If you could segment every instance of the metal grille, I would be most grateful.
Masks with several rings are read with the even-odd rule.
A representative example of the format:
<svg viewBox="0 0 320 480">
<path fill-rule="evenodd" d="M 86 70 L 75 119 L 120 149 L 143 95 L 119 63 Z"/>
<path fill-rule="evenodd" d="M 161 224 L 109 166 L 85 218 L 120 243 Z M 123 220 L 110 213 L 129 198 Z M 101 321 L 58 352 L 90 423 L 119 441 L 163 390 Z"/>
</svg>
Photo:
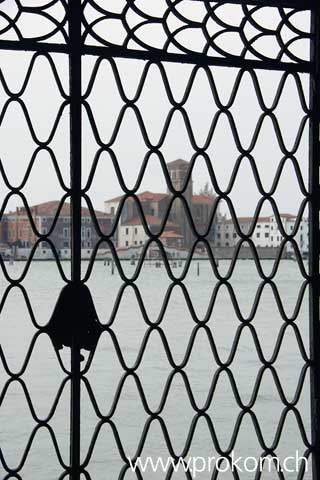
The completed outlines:
<svg viewBox="0 0 320 480">
<path fill-rule="evenodd" d="M 143 409 L 145 419 L 132 458 L 142 455 L 154 424 L 160 427 L 159 438 L 175 461 L 189 456 L 201 421 L 206 423 L 210 446 L 229 462 L 245 420 L 250 417 L 260 457 L 275 456 L 282 441 L 286 442 L 285 424 L 290 415 L 294 416 L 302 445 L 312 471 L 307 474 L 302 466 L 296 478 L 318 478 L 320 474 L 319 427 L 319 264 L 319 30 L 319 7 L 315 1 L 278 0 L 214 2 L 207 0 L 167 0 L 148 2 L 129 0 L 106 2 L 95 0 L 74 1 L 60 0 L 44 1 L 33 7 L 26 1 L 1 1 L 0 51 L 32 52 L 21 89 L 13 91 L 1 72 L 1 86 L 7 97 L 0 114 L 0 125 L 5 124 L 6 114 L 12 104 L 17 104 L 22 111 L 35 148 L 21 183 L 13 186 L 0 162 L 2 180 L 8 191 L 1 208 L 2 218 L 12 196 L 20 197 L 37 240 L 20 276 L 13 279 L 4 260 L 0 259 L 6 285 L 1 302 L 1 312 L 12 290 L 18 289 L 22 294 L 34 328 L 34 333 L 21 368 L 13 372 L 2 346 L 0 350 L 1 363 L 6 376 L 0 398 L 4 405 L 12 386 L 19 383 L 34 423 L 19 464 L 11 465 L 1 447 L 0 458 L 5 479 L 22 479 L 36 437 L 43 429 L 49 433 L 61 479 L 96 478 L 90 470 L 96 450 L 106 428 L 110 428 L 112 444 L 119 458 L 118 478 L 130 478 L 126 434 L 118 428 L 117 413 L 128 381 L 134 381 L 137 395 L 131 403 L 133 417 L 137 408 Z M 39 324 L 24 283 L 32 266 L 34 253 L 43 241 L 52 250 L 63 284 L 68 288 L 49 324 Z M 44 420 L 37 413 L 25 378 L 39 338 L 44 335 L 51 337 L 63 377 L 48 415 Z M 63 193 L 53 223 L 45 234 L 36 225 L 24 189 L 36 164 L 38 153 L 45 151 L 49 155 Z M 47 62 L 61 99 L 50 133 L 44 141 L 36 135 L 24 96 L 39 57 Z M 94 304 L 85 300 L 99 253 L 99 247 L 104 244 L 109 247 L 121 283 L 108 317 L 97 322 Z M 123 195 L 112 229 L 106 233 L 96 217 L 91 194 L 104 155 L 108 155 Z M 170 195 L 170 200 L 158 231 L 150 229 L 138 193 L 153 154 L 157 157 Z M 119 258 L 114 239 L 127 203 L 134 202 L 147 239 L 131 277 Z M 183 187 L 177 191 L 170 176 L 163 150 L 176 113 L 180 114 L 193 152 Z M 169 283 L 159 315 L 151 319 L 139 283 L 151 244 L 158 248 Z M 129 188 L 125 178 L 125 166 L 120 165 L 115 146 L 128 111 L 133 114 L 146 151 L 133 187 Z M 110 409 L 106 410 L 97 400 L 90 375 L 101 338 L 106 338 L 120 368 Z M 128 362 L 115 328 L 118 313 L 128 290 L 133 292 L 144 322 L 143 332 L 133 363 Z M 198 229 L 185 192 L 201 156 L 217 197 L 205 228 Z M 169 370 L 157 407 L 151 407 L 139 373 L 154 334 L 158 336 Z M 189 255 L 180 276 L 176 276 L 161 237 L 177 201 L 189 232 Z M 231 193 L 244 159 L 249 161 L 260 197 L 248 232 L 241 228 Z M 271 205 L 282 240 L 272 271 L 267 274 L 252 238 L 260 215 L 266 202 Z M 239 239 L 226 273 L 220 271 L 209 239 L 219 207 L 224 202 L 228 209 Z M 112 125 L 108 140 L 99 127 L 91 100 L 99 74 L 106 64 L 122 106 L 110 121 Z M 186 284 L 196 248 L 201 244 L 206 251 L 212 270 L 213 288 L 203 316 L 198 313 Z M 149 133 L 149 127 L 139 103 L 150 72 L 154 67 L 160 80 L 154 88 L 165 92 L 169 106 L 162 129 L 156 142 Z M 238 155 L 226 189 L 221 188 L 209 147 L 216 140 L 220 116 L 227 118 Z M 178 362 L 169 340 L 170 332 L 162 326 L 176 288 L 180 289 L 192 321 L 192 330 L 180 332 L 188 343 L 184 354 Z M 302 198 L 294 229 L 290 233 L 284 228 L 275 195 L 283 171 L 289 162 L 293 167 Z M 242 312 L 232 280 L 243 246 L 250 249 L 260 281 L 248 316 Z M 165 419 L 165 409 L 174 381 L 181 380 L 192 414 L 182 446 L 178 449 Z M 281 413 L 273 438 L 267 442 L 255 411 L 260 388 L 266 373 L 270 373 L 279 395 Z M 187 105 L 200 71 L 204 73 L 215 110 L 203 143 L 199 141 Z M 270 190 L 265 189 L 253 151 L 262 134 L 265 119 L 270 120 L 281 156 Z M 270 287 L 282 320 L 270 358 L 265 355 L 255 321 L 264 291 Z M 197 402 L 187 371 L 197 341 L 204 333 L 213 363 L 207 366 L 213 372 L 204 404 Z M 251 78 L 252 94 L 261 109 L 248 146 L 243 143 L 233 109 L 245 74 Z M 259 366 L 250 397 L 244 402 L 233 370 L 244 331 L 251 335 Z M 209 324 L 222 288 L 228 291 L 227 299 L 239 323 L 231 334 L 229 354 L 223 359 Z M 276 282 L 282 256 L 288 244 L 292 245 L 302 282 L 289 315 Z M 225 374 L 237 414 L 227 447 L 220 442 L 215 418 L 210 409 L 215 406 L 216 392 Z M 277 361 L 289 330 L 298 344 L 297 355 L 302 366 L 294 395 L 289 399 L 277 370 Z M 302 112 L 301 122 L 291 148 L 284 137 L 277 109 L 289 78 L 293 83 Z M 69 198 L 71 202 L 72 247 L 71 276 L 66 273 L 52 238 L 63 205 Z M 65 182 L 53 144 L 61 118 L 70 111 L 70 147 L 71 155 L 70 186 Z M 52 422 L 70 386 L 70 459 L 63 455 Z M 82 203 L 88 207 L 99 239 L 83 274 L 81 248 Z M 134 94 L 128 95 L 125 76 L 120 73 L 119 58 L 142 65 Z M 191 66 L 181 99 L 174 94 L 169 64 Z M 265 101 L 259 73 L 267 71 L 279 72 L 278 83 L 271 105 Z M 228 100 L 222 101 L 216 79 L 218 68 L 236 71 Z M 305 264 L 296 238 L 304 215 L 309 217 L 309 267 Z M 299 402 L 304 391 L 311 387 L 311 436 L 307 430 Z M 298 149 L 307 131 L 309 146 L 308 181 L 300 169 Z M 83 172 L 83 151 L 90 135 L 95 139 L 96 151 L 86 177 Z M 309 334 L 306 342 L 297 320 L 303 304 L 309 294 Z M 59 74 L 57 54 L 63 54 L 69 60 L 69 89 Z M 81 423 L 89 404 L 95 429 L 81 431 Z M 60 349 L 62 345 L 71 349 L 70 366 L 66 366 Z M 89 60 L 88 82 L 83 81 L 83 66 Z M 273 21 L 272 27 L 263 20 L 270 11 Z M 172 465 L 164 478 L 176 478 Z M 215 469 L 210 478 L 224 478 Z M 82 349 L 90 351 L 82 364 Z M 81 442 L 86 444 L 86 452 L 81 455 Z M 232 478 L 247 478 L 233 471 Z M 278 471 L 277 478 L 292 478 Z M 135 478 L 146 478 L 139 469 Z M 302 32 L 299 21 L 309 26 Z M 192 478 L 192 472 L 185 472 L 185 478 Z M 107 294 L 104 303 L 113 303 Z M 106 461 L 102 469 L 112 468 Z M 305 88 L 306 77 L 311 88 Z"/>
</svg>

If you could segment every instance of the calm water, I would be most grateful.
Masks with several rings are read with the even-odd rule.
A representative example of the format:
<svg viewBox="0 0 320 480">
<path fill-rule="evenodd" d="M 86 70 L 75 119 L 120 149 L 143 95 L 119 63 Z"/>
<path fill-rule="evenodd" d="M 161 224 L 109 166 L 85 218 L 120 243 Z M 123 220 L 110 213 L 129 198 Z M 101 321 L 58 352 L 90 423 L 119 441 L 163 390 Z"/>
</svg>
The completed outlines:
<svg viewBox="0 0 320 480">
<path fill-rule="evenodd" d="M 185 370 L 198 408 L 210 403 L 208 411 L 221 450 L 228 449 L 239 411 L 227 372 L 221 372 L 213 392 L 211 387 L 218 368 L 206 333 L 202 328 L 197 334 Z M 141 313 L 135 291 L 130 287 L 125 288 L 120 304 L 115 309 L 115 301 L 122 282 L 118 272 L 111 276 L 111 268 L 97 261 L 88 283 L 102 324 L 112 321 L 112 329 L 120 346 L 125 364 L 134 365 L 148 327 Z M 39 418 L 46 418 L 54 405 L 54 414 L 50 423 L 55 433 L 63 461 L 68 462 L 69 448 L 69 404 L 70 386 L 67 382 L 59 395 L 59 402 L 54 403 L 59 387 L 65 376 L 60 368 L 53 348 L 46 335 L 41 335 L 35 344 L 23 379 L 29 391 L 33 407 Z M 0 412 L 1 433 L 1 449 L 9 466 L 17 467 L 21 461 L 25 447 L 35 426 L 21 384 L 14 382 L 9 385 Z M 21 291 L 15 287 L 9 293 L 1 314 L 1 344 L 9 367 L 14 373 L 20 370 L 35 331 Z M 120 363 L 110 333 L 103 333 L 91 367 L 87 376 L 101 414 L 106 416 L 111 408 L 119 382 L 124 373 Z M 135 381 L 129 376 L 124 383 L 112 420 L 118 431 L 126 456 L 135 455 L 147 418 Z M 153 412 L 158 410 L 168 376 L 172 370 L 159 333 L 154 330 L 149 337 L 138 373 L 149 407 Z M 63 285 L 55 263 L 33 263 L 23 283 L 33 309 L 35 321 L 43 325 L 48 321 L 58 294 Z M 195 325 L 180 286 L 174 286 L 161 323 L 175 364 L 183 361 Z M 173 449 L 178 454 L 183 451 L 195 412 L 190 403 L 182 376 L 175 374 L 161 416 L 165 420 Z M 226 286 L 221 286 L 217 294 L 208 324 L 219 358 L 227 361 L 240 322 L 236 315 Z M 245 328 L 241 334 L 235 357 L 230 367 L 242 402 L 248 403 L 253 393 L 255 380 L 262 365 L 249 329 Z M 44 428 L 38 430 L 31 444 L 30 451 L 20 474 L 22 479 L 57 479 L 62 472 L 48 431 Z M 262 379 L 253 411 L 258 418 L 265 443 L 269 446 L 273 443 L 279 420 L 284 408 L 270 371 L 266 371 Z M 93 480 L 116 479 L 123 464 L 110 426 L 106 423 L 101 427 L 87 470 Z M 275 364 L 285 397 L 292 402 L 304 363 L 294 331 L 290 326 L 285 332 L 281 349 Z M 283 321 L 279 313 L 271 287 L 266 286 L 253 321 L 265 358 L 271 358 Z M 145 264 L 137 283 L 150 323 L 158 320 L 164 298 L 171 283 L 164 269 Z M 200 262 L 200 276 L 194 261 L 184 282 L 199 321 L 205 317 L 216 283 L 209 262 Z M 230 282 L 234 289 L 240 309 L 245 318 L 250 313 L 260 281 L 253 261 L 239 261 Z M 275 281 L 287 315 L 292 315 L 303 280 L 296 262 L 282 260 Z M 305 448 L 294 413 L 290 411 L 286 418 L 281 439 L 275 450 L 280 457 L 294 454 L 297 449 L 302 456 Z M 244 415 L 234 449 L 236 455 L 259 457 L 263 451 L 249 415 Z M 86 458 L 98 420 L 85 385 L 82 389 L 82 460 Z M 202 417 L 197 424 L 189 451 L 192 456 L 218 456 L 206 421 Z M 170 456 L 158 420 L 151 424 L 141 456 Z M 308 438 L 310 438 L 309 391 L 309 376 L 307 372 L 297 408 L 301 415 Z M 308 354 L 308 291 L 306 291 L 296 323 Z M 18 277 L 24 264 L 18 263 L 7 267 L 11 278 Z M 69 352 L 67 348 L 60 354 L 65 366 L 69 367 Z M 126 262 L 123 269 L 131 276 L 135 267 Z M 274 262 L 265 260 L 262 267 L 269 273 Z M 1 365 L 1 390 L 8 379 Z M 166 478 L 163 473 L 149 473 L 146 478 Z M 222 273 L 227 271 L 229 263 L 225 261 L 218 266 Z M 2 295 L 8 285 L 3 276 L 1 288 Z M 284 478 L 295 479 L 298 473 L 286 473 Z M 201 473 L 196 478 L 210 479 L 209 473 Z M 261 477 L 273 479 L 278 477 L 274 472 Z M 254 474 L 246 472 L 240 478 L 254 478 Z M 127 472 L 126 479 L 137 478 L 132 472 Z M 182 471 L 171 478 L 186 478 Z M 177 276 L 183 271 L 178 268 L 172 271 Z M 218 478 L 232 478 L 230 472 Z M 63 263 L 66 275 L 69 264 Z M 6 475 L 2 469 L 0 479 Z"/>
</svg>

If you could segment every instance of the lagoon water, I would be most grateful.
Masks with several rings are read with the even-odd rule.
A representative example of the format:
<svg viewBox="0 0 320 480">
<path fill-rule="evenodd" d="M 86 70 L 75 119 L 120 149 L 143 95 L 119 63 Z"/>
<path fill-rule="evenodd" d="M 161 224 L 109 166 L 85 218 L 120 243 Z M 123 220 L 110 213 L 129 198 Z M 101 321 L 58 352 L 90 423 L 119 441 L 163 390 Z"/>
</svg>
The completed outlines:
<svg viewBox="0 0 320 480">
<path fill-rule="evenodd" d="M 276 357 L 274 365 L 282 386 L 284 397 L 291 403 L 295 397 L 298 383 L 302 377 L 303 387 L 294 411 L 286 412 L 270 370 L 264 372 L 259 388 L 255 393 L 255 382 L 262 365 L 249 327 L 242 330 L 236 352 L 228 371 L 218 369 L 216 355 L 222 363 L 228 360 L 234 340 L 241 323 L 234 310 L 227 287 L 223 284 L 217 291 L 209 318 L 207 333 L 202 327 L 198 331 L 185 367 L 196 406 L 205 409 L 212 425 L 211 432 L 205 417 L 198 419 L 187 455 L 208 457 L 219 456 L 212 439 L 213 431 L 221 451 L 227 450 L 234 440 L 234 455 L 259 457 L 264 450 L 248 412 L 242 419 L 237 439 L 233 440 L 233 432 L 241 409 L 236 402 L 228 374 L 232 372 L 241 401 L 247 405 L 254 394 L 256 399 L 252 410 L 258 419 L 263 440 L 268 448 L 273 445 L 281 415 L 285 417 L 281 440 L 273 447 L 278 457 L 294 456 L 296 451 L 302 456 L 306 449 L 305 441 L 310 440 L 310 417 L 309 372 L 304 373 L 305 361 L 302 356 L 294 329 L 290 326 L 285 330 L 279 353 Z M 176 366 L 184 361 L 192 333 L 196 327 L 180 285 L 176 285 L 171 292 L 166 310 L 162 312 L 162 305 L 172 282 L 164 269 L 145 262 L 137 282 L 145 310 L 143 318 L 135 291 L 129 285 L 124 291 L 119 305 L 115 307 L 117 295 L 123 283 L 118 272 L 112 275 L 110 266 L 97 262 L 88 281 L 100 320 L 104 324 L 110 322 L 110 330 L 102 335 L 82 389 L 81 453 L 83 461 L 89 460 L 86 470 L 90 476 L 82 478 L 117 480 L 123 464 L 111 426 L 106 422 L 99 426 L 98 410 L 103 418 L 112 412 L 112 424 L 117 430 L 125 455 L 131 457 L 135 455 L 148 418 L 133 377 L 129 375 L 124 382 L 118 402 L 114 404 L 115 395 L 124 372 L 115 349 L 115 337 L 121 349 L 122 360 L 128 368 L 134 366 L 148 328 L 146 320 L 155 323 L 162 314 L 161 325 Z M 1 389 L 6 388 L 0 412 L 0 446 L 7 463 L 12 468 L 21 468 L 17 477 L 26 480 L 56 480 L 63 474 L 47 427 L 39 428 L 29 442 L 31 434 L 37 424 L 30 413 L 23 386 L 27 387 L 35 414 L 40 419 L 44 419 L 51 413 L 49 424 L 55 434 L 62 462 L 69 463 L 70 384 L 60 366 L 50 340 L 44 333 L 36 341 L 21 381 L 10 381 L 0 362 Z M 157 412 L 162 401 L 160 417 L 165 421 L 172 448 L 168 450 L 158 419 L 152 421 L 140 456 L 165 457 L 183 452 L 196 412 L 191 404 L 182 375 L 174 375 L 167 397 L 162 399 L 167 380 L 172 371 L 159 332 L 153 331 L 149 337 L 137 373 L 144 391 L 147 404 L 152 412 Z M 20 288 L 14 287 L 9 291 L 1 313 L 1 344 L 9 369 L 15 373 L 21 370 L 32 339 L 36 331 Z M 35 322 L 41 325 L 47 324 L 63 282 L 54 262 L 33 262 L 22 284 L 32 305 Z M 271 359 L 283 324 L 271 287 L 266 284 L 252 322 L 259 339 L 264 358 Z M 197 262 L 192 262 L 184 283 L 199 321 L 205 318 L 217 283 L 209 262 L 202 261 L 197 276 Z M 230 280 L 241 312 L 246 319 L 249 315 L 261 280 L 252 260 L 239 261 Z M 303 280 L 297 262 L 282 260 L 275 280 L 286 315 L 293 315 Z M 309 353 L 309 335 L 308 290 L 306 288 L 296 320 L 305 350 Z M 25 264 L 19 262 L 6 267 L 11 278 L 18 278 Z M 69 368 L 69 350 L 65 348 L 60 353 L 65 369 Z M 165 478 L 165 473 L 148 471 L 143 478 Z M 297 421 L 299 411 L 307 438 L 302 438 Z M 129 277 L 136 267 L 126 262 L 122 266 Z M 220 260 L 219 271 L 225 275 L 230 263 Z M 87 386 L 89 382 L 96 401 L 96 410 L 92 405 Z M 298 472 L 284 472 L 284 478 L 291 480 L 298 478 Z M 271 272 L 273 261 L 262 261 L 266 274 Z M 254 479 L 254 472 L 239 473 L 241 479 Z M 274 472 L 262 474 L 262 479 L 275 479 L 279 476 Z M 2 274 L 1 291 L 2 296 L 9 285 Z M 209 479 L 213 473 L 202 472 L 196 478 Z M 91 453 L 92 438 L 97 427 L 99 432 Z M 233 479 L 231 472 L 218 475 L 222 479 Z M 127 471 L 125 479 L 138 478 L 133 472 Z M 180 470 L 172 479 L 187 478 Z M 23 456 L 28 441 L 30 449 L 26 461 Z M 172 270 L 175 276 L 181 275 L 183 267 Z M 311 462 L 304 478 L 311 479 Z M 7 478 L 4 468 L 0 468 L 0 478 Z M 216 350 L 210 345 L 208 334 L 212 336 Z M 68 277 L 69 263 L 62 263 Z M 63 385 L 56 403 L 55 398 L 61 384 Z M 83 263 L 84 272 L 89 264 Z"/>
</svg>

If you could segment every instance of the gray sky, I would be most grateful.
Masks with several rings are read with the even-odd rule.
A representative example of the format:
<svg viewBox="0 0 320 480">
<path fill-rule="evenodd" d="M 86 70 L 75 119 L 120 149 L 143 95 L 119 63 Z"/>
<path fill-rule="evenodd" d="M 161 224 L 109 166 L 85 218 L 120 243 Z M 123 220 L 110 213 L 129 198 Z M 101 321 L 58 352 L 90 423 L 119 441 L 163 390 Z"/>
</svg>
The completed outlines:
<svg viewBox="0 0 320 480">
<path fill-rule="evenodd" d="M 63 99 L 58 92 L 48 61 L 38 57 L 23 99 L 28 109 L 37 137 L 43 141 L 48 137 Z M 22 178 L 35 148 L 20 105 L 13 101 L 6 110 L 0 130 L 0 157 L 9 179 L 16 186 Z M 102 62 L 91 94 L 88 101 L 93 112 L 101 140 L 109 140 L 123 104 L 109 62 Z M 144 157 L 148 150 L 143 140 L 136 117 L 132 110 L 127 109 L 112 149 L 116 155 L 125 180 L 128 187 L 133 187 Z M 137 105 L 142 115 L 151 142 L 156 143 L 160 137 L 166 117 L 171 107 L 166 94 L 158 67 L 153 65 L 149 71 L 142 93 Z M 189 98 L 185 106 L 198 146 L 204 145 L 217 109 L 205 72 L 201 69 L 197 75 Z M 221 114 L 207 152 L 215 172 L 220 188 L 226 189 L 239 153 L 236 147 L 227 117 Z M 235 102 L 230 110 L 234 117 L 242 146 L 248 146 L 252 138 L 255 126 L 262 112 L 258 104 L 250 74 L 244 74 Z M 30 205 L 44 201 L 59 198 L 62 194 L 48 154 L 42 151 L 38 156 L 29 180 L 24 190 Z M 267 118 L 264 122 L 253 154 L 265 188 L 270 188 L 276 170 L 283 155 L 279 147 L 271 120 Z M 276 112 L 286 147 L 291 150 L 304 114 L 301 108 L 294 78 L 289 76 Z M 252 215 L 260 195 L 257 189 L 249 163 L 246 158 L 242 164 L 230 196 L 239 215 Z M 160 150 L 167 162 L 179 158 L 189 160 L 195 152 L 191 145 L 181 112 L 174 113 L 168 133 Z M 122 193 L 109 154 L 104 152 L 101 157 L 90 194 L 96 208 L 103 209 L 103 200 Z M 275 195 L 280 211 L 294 213 L 298 211 L 302 198 L 292 163 L 288 161 L 284 169 Z M 0 52 L 0 68 L 12 93 L 20 89 L 32 55 L 18 52 Z M 65 107 L 51 146 L 55 153 L 65 182 L 69 183 L 69 110 Z M 145 62 L 124 59 L 116 61 L 126 94 L 132 98 L 136 91 Z M 175 100 L 182 98 L 193 66 L 178 64 L 164 64 Z M 83 118 L 83 181 L 85 185 L 96 152 L 98 148 L 84 111 Z M 229 98 L 238 70 L 213 66 L 211 70 L 221 101 L 225 103 Z M 165 191 L 166 186 L 158 158 L 154 153 L 151 158 L 140 190 Z M 273 101 L 281 74 L 263 71 L 256 71 L 265 101 L 269 106 Z M 307 183 L 308 147 L 308 128 L 306 124 L 302 141 L 296 155 L 305 181 Z M 195 193 L 210 179 L 203 160 L 199 157 L 193 175 Z M 64 89 L 68 90 L 68 63 L 64 55 L 54 54 L 54 58 Z M 83 87 L 85 92 L 96 58 L 85 57 L 83 63 Z M 198 16 L 199 4 L 185 2 L 188 16 Z M 8 98 L 0 84 L 0 100 L 2 109 Z M 308 99 L 308 77 L 301 75 L 305 95 Z M 269 8 L 264 20 L 266 24 L 274 20 Z M 27 32 L 34 26 L 28 18 L 23 22 Z M 110 35 L 115 37 L 118 33 L 116 26 L 110 25 Z M 13 10 L 13 3 L 4 2 L 5 8 Z M 10 203 L 11 209 L 19 202 L 14 198 Z M 7 192 L 1 179 L 2 197 Z M 271 213 L 271 209 L 266 207 L 262 213 Z M 225 43 L 232 42 L 230 38 Z"/>
</svg>

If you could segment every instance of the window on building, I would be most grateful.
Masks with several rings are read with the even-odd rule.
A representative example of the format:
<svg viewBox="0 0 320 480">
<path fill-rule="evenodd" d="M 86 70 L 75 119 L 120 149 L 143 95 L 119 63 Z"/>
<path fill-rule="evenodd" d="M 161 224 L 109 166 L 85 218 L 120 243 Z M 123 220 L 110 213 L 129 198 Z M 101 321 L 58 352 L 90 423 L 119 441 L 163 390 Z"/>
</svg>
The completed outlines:
<svg viewBox="0 0 320 480">
<path fill-rule="evenodd" d="M 301 234 L 300 237 L 300 242 L 303 242 L 303 234 Z"/>
<path fill-rule="evenodd" d="M 256 235 L 257 238 L 260 238 L 260 233 L 259 231 Z"/>
<path fill-rule="evenodd" d="M 125 245 L 128 246 L 129 244 L 128 240 L 127 242 L 126 240 Z"/>
<path fill-rule="evenodd" d="M 217 233 L 217 238 L 220 239 L 221 238 L 221 234 L 219 233 Z"/>
<path fill-rule="evenodd" d="M 63 228 L 63 236 L 64 238 L 68 238 L 69 236 L 69 229 L 67 228 Z"/>
<path fill-rule="evenodd" d="M 226 239 L 229 238 L 229 233 L 226 233 L 225 236 Z"/>
<path fill-rule="evenodd" d="M 236 238 L 237 236 L 237 234 L 235 233 L 233 233 L 233 238 Z"/>
<path fill-rule="evenodd" d="M 68 241 L 64 241 L 63 244 L 64 247 L 69 247 L 69 242 Z"/>
<path fill-rule="evenodd" d="M 273 241 L 273 236 L 271 236 L 271 241 Z"/>
<path fill-rule="evenodd" d="M 259 224 L 257 224 L 257 228 L 261 228 L 261 225 Z"/>
<path fill-rule="evenodd" d="M 125 234 L 128 235 L 129 233 L 129 228 L 127 227 L 125 231 Z"/>
<path fill-rule="evenodd" d="M 267 233 L 269 232 L 265 233 L 265 238 L 269 238 L 269 233 Z"/>
<path fill-rule="evenodd" d="M 221 243 L 219 242 L 217 242 L 217 246 L 220 247 L 221 245 Z"/>
<path fill-rule="evenodd" d="M 230 246 L 229 245 L 229 242 L 226 242 L 226 247 Z"/>
<path fill-rule="evenodd" d="M 134 241 L 134 244 L 137 245 L 139 243 L 136 241 Z"/>
<path fill-rule="evenodd" d="M 140 244 L 143 244 L 143 241 L 140 241 Z"/>
<path fill-rule="evenodd" d="M 112 216 L 113 215 L 115 214 L 115 207 L 111 207 L 110 211 Z"/>
<path fill-rule="evenodd" d="M 42 228 L 42 234 L 45 235 L 47 234 L 47 228 Z"/>
<path fill-rule="evenodd" d="M 139 228 L 135 227 L 134 232 L 136 235 L 138 233 L 138 229 Z"/>
<path fill-rule="evenodd" d="M 87 238 L 91 238 L 91 229 L 89 228 L 88 227 L 86 231 L 87 235 Z"/>
<path fill-rule="evenodd" d="M 265 228 L 268 228 L 269 230 L 269 224 L 265 224 Z"/>
<path fill-rule="evenodd" d="M 65 223 L 69 223 L 70 222 L 70 218 L 68 217 L 63 217 L 63 222 Z"/>
</svg>

